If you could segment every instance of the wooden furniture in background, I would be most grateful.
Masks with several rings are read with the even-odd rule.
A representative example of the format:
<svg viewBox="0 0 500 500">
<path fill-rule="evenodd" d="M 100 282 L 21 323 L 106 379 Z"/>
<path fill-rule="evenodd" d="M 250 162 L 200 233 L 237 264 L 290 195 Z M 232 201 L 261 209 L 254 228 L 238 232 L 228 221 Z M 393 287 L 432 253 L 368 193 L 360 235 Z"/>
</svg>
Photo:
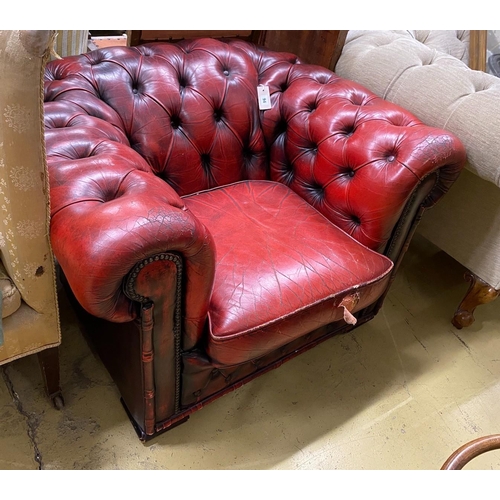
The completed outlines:
<svg viewBox="0 0 500 500">
<path fill-rule="evenodd" d="M 477 306 L 491 302 L 499 296 L 500 290 L 497 290 L 486 282 L 470 271 L 467 271 L 464 276 L 465 280 L 471 284 L 464 298 L 456 310 L 452 319 L 452 324 L 458 329 L 470 326 L 475 320 L 475 319 L 473 314 Z"/>
<path fill-rule="evenodd" d="M 346 39 L 347 31 L 337 30 L 269 30 L 261 32 L 259 44 L 277 51 L 284 51 L 293 53 L 303 60 L 308 63 L 320 65 L 334 71 L 337 62 L 341 54 Z"/>
<path fill-rule="evenodd" d="M 295 54 L 305 62 L 322 66 L 334 71 L 336 63 L 340 56 L 346 39 L 347 31 L 338 30 L 231 30 L 133 30 L 127 32 L 129 44 L 133 46 L 155 41 L 166 41 L 173 42 L 187 38 L 209 37 L 214 38 L 241 38 L 277 51 L 289 52 Z"/>
<path fill-rule="evenodd" d="M 175 42 L 187 38 L 198 38 L 202 37 L 217 38 L 241 38 L 256 42 L 256 38 L 260 37 L 260 31 L 250 30 L 129 30 L 127 34 L 130 46 L 134 46 L 156 41 Z"/>
<path fill-rule="evenodd" d="M 469 62 L 469 67 L 474 70 L 486 71 L 487 49 L 487 30 L 470 30 Z"/>
</svg>

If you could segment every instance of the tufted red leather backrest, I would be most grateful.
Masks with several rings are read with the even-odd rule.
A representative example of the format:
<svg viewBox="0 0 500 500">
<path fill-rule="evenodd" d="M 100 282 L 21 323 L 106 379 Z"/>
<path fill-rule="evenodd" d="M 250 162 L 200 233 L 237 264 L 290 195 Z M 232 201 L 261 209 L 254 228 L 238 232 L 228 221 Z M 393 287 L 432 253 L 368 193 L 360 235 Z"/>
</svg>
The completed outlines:
<svg viewBox="0 0 500 500">
<path fill-rule="evenodd" d="M 165 180 L 181 195 L 246 179 L 267 179 L 268 162 L 256 99 L 257 73 L 252 61 L 246 54 L 214 39 L 201 42 L 185 44 L 155 44 L 142 46 L 104 49 L 49 65 L 46 72 L 46 104 L 47 126 L 54 127 L 52 108 L 47 101 L 71 100 L 91 116 L 87 124 L 101 129 L 103 119 L 124 133 L 131 147 L 145 159 L 154 173 Z"/>
<path fill-rule="evenodd" d="M 458 139 L 442 130 L 428 127 L 406 110 L 380 98 L 362 86 L 340 77 L 322 67 L 303 64 L 292 54 L 276 53 L 251 46 L 245 42 L 235 41 L 233 45 L 244 51 L 253 59 L 259 75 L 259 84 L 269 85 L 273 107 L 261 113 L 261 123 L 270 156 L 270 178 L 288 185 L 331 221 L 369 248 L 379 251 L 383 250 L 414 188 L 437 167 L 441 167 L 438 184 L 426 202 L 429 207 L 449 188 L 463 166 L 465 154 Z"/>
<path fill-rule="evenodd" d="M 285 183 L 341 228 L 372 249 L 380 250 L 384 247 L 414 187 L 437 166 L 441 167 L 439 194 L 445 191 L 458 174 L 463 162 L 460 144 L 453 137 L 424 125 L 408 112 L 379 98 L 356 83 L 342 79 L 323 67 L 302 64 L 294 55 L 268 51 L 242 41 L 225 42 L 206 39 L 184 41 L 177 44 L 152 44 L 135 47 L 113 47 L 50 63 L 46 69 L 45 108 L 49 166 L 61 162 L 105 155 L 111 169 L 125 145 L 133 149 L 125 160 L 140 169 L 152 172 L 166 181 L 181 195 L 246 179 L 270 179 Z M 270 110 L 258 111 L 257 84 L 269 85 L 273 104 Z M 431 143 L 435 154 L 421 153 Z M 63 205 L 72 202 L 67 199 L 57 202 Z"/>
</svg>

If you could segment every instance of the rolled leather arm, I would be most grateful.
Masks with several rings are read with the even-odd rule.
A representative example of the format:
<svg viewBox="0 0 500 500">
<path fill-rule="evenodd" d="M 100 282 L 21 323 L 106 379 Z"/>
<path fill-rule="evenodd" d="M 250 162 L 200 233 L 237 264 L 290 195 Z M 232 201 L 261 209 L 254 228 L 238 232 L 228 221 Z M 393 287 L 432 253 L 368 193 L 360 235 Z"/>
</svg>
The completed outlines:
<svg viewBox="0 0 500 500">
<path fill-rule="evenodd" d="M 378 95 L 407 109 L 429 125 L 445 128 L 458 136 L 466 147 L 468 159 L 467 168 L 482 178 L 500 186 L 499 152 L 497 147 L 490 146 L 498 143 L 499 129 L 497 118 L 500 112 L 500 78 L 487 73 L 472 70 L 462 61 L 458 59 L 460 52 L 452 49 L 455 44 L 430 44 L 428 39 L 423 43 L 408 33 L 391 31 L 350 31 L 336 70 L 341 76 L 355 80 L 369 88 Z M 454 31 L 449 31 L 448 37 L 453 37 Z"/>
<path fill-rule="evenodd" d="M 269 138 L 271 161 L 271 178 L 286 184 L 335 224 L 371 249 L 382 252 L 413 192 L 427 176 L 434 174 L 438 180 L 423 205 L 430 208 L 449 189 L 462 170 L 466 157 L 464 146 L 455 135 L 445 130 L 428 126 L 404 108 L 382 99 L 358 83 L 341 78 L 323 68 L 297 64 L 286 73 L 286 81 L 280 72 L 263 71 L 263 81 L 270 87 L 273 104 L 272 109 L 265 111 L 262 119 L 265 136 Z"/>
<path fill-rule="evenodd" d="M 173 252 L 182 256 L 185 273 L 186 300 L 185 311 L 193 325 L 193 315 L 199 316 L 200 321 L 195 322 L 201 330 L 208 305 L 214 274 L 214 246 L 210 233 L 187 209 L 179 196 L 166 182 L 149 172 L 147 164 L 128 146 L 101 138 L 92 145 L 85 145 L 94 152 L 89 157 L 69 158 L 79 144 L 73 143 L 71 153 L 62 154 L 60 140 L 58 150 L 50 146 L 52 137 L 48 132 L 49 164 L 62 163 L 51 169 L 51 194 L 52 208 L 51 239 L 54 252 L 77 300 L 90 314 L 114 322 L 132 321 L 136 315 L 136 309 L 122 291 L 123 279 L 137 263 L 158 253 Z"/>
</svg>

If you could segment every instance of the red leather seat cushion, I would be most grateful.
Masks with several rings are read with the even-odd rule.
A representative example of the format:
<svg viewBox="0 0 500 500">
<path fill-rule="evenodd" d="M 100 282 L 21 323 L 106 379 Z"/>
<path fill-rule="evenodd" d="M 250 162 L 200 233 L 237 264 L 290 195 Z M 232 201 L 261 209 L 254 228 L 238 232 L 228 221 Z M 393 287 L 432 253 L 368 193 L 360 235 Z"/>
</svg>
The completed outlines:
<svg viewBox="0 0 500 500">
<path fill-rule="evenodd" d="M 359 301 L 354 312 L 374 302 L 385 290 L 393 264 L 390 260 L 362 245 L 333 224 L 285 185 L 269 181 L 245 181 L 184 197 L 186 205 L 206 226 L 213 236 L 216 247 L 216 262 L 215 281 L 209 309 L 210 329 L 207 342 L 208 355 L 219 365 L 234 365 L 259 357 L 321 326 L 343 319 L 344 308 L 339 306 L 343 297 L 355 293 L 359 294 Z"/>
</svg>

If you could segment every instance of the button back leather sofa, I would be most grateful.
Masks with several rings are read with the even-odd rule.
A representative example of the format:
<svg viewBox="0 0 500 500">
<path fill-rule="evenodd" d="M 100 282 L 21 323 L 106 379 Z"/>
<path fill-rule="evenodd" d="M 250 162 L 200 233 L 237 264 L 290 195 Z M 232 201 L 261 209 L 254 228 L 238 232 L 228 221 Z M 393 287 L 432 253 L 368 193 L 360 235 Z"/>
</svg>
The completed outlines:
<svg viewBox="0 0 500 500">
<path fill-rule="evenodd" d="M 194 410 L 339 332 L 345 332 L 375 317 L 421 215 L 449 189 L 465 163 L 465 152 L 459 140 L 448 132 L 426 126 L 402 108 L 384 101 L 353 81 L 344 80 L 325 68 L 304 64 L 292 54 L 272 52 L 241 40 L 200 39 L 126 47 L 106 48 L 48 63 L 45 78 L 45 132 L 51 196 L 51 238 L 54 251 L 92 342 L 117 384 L 124 404 L 141 439 L 147 439 L 187 419 Z M 259 111 L 257 85 L 269 86 L 272 108 Z"/>
</svg>

